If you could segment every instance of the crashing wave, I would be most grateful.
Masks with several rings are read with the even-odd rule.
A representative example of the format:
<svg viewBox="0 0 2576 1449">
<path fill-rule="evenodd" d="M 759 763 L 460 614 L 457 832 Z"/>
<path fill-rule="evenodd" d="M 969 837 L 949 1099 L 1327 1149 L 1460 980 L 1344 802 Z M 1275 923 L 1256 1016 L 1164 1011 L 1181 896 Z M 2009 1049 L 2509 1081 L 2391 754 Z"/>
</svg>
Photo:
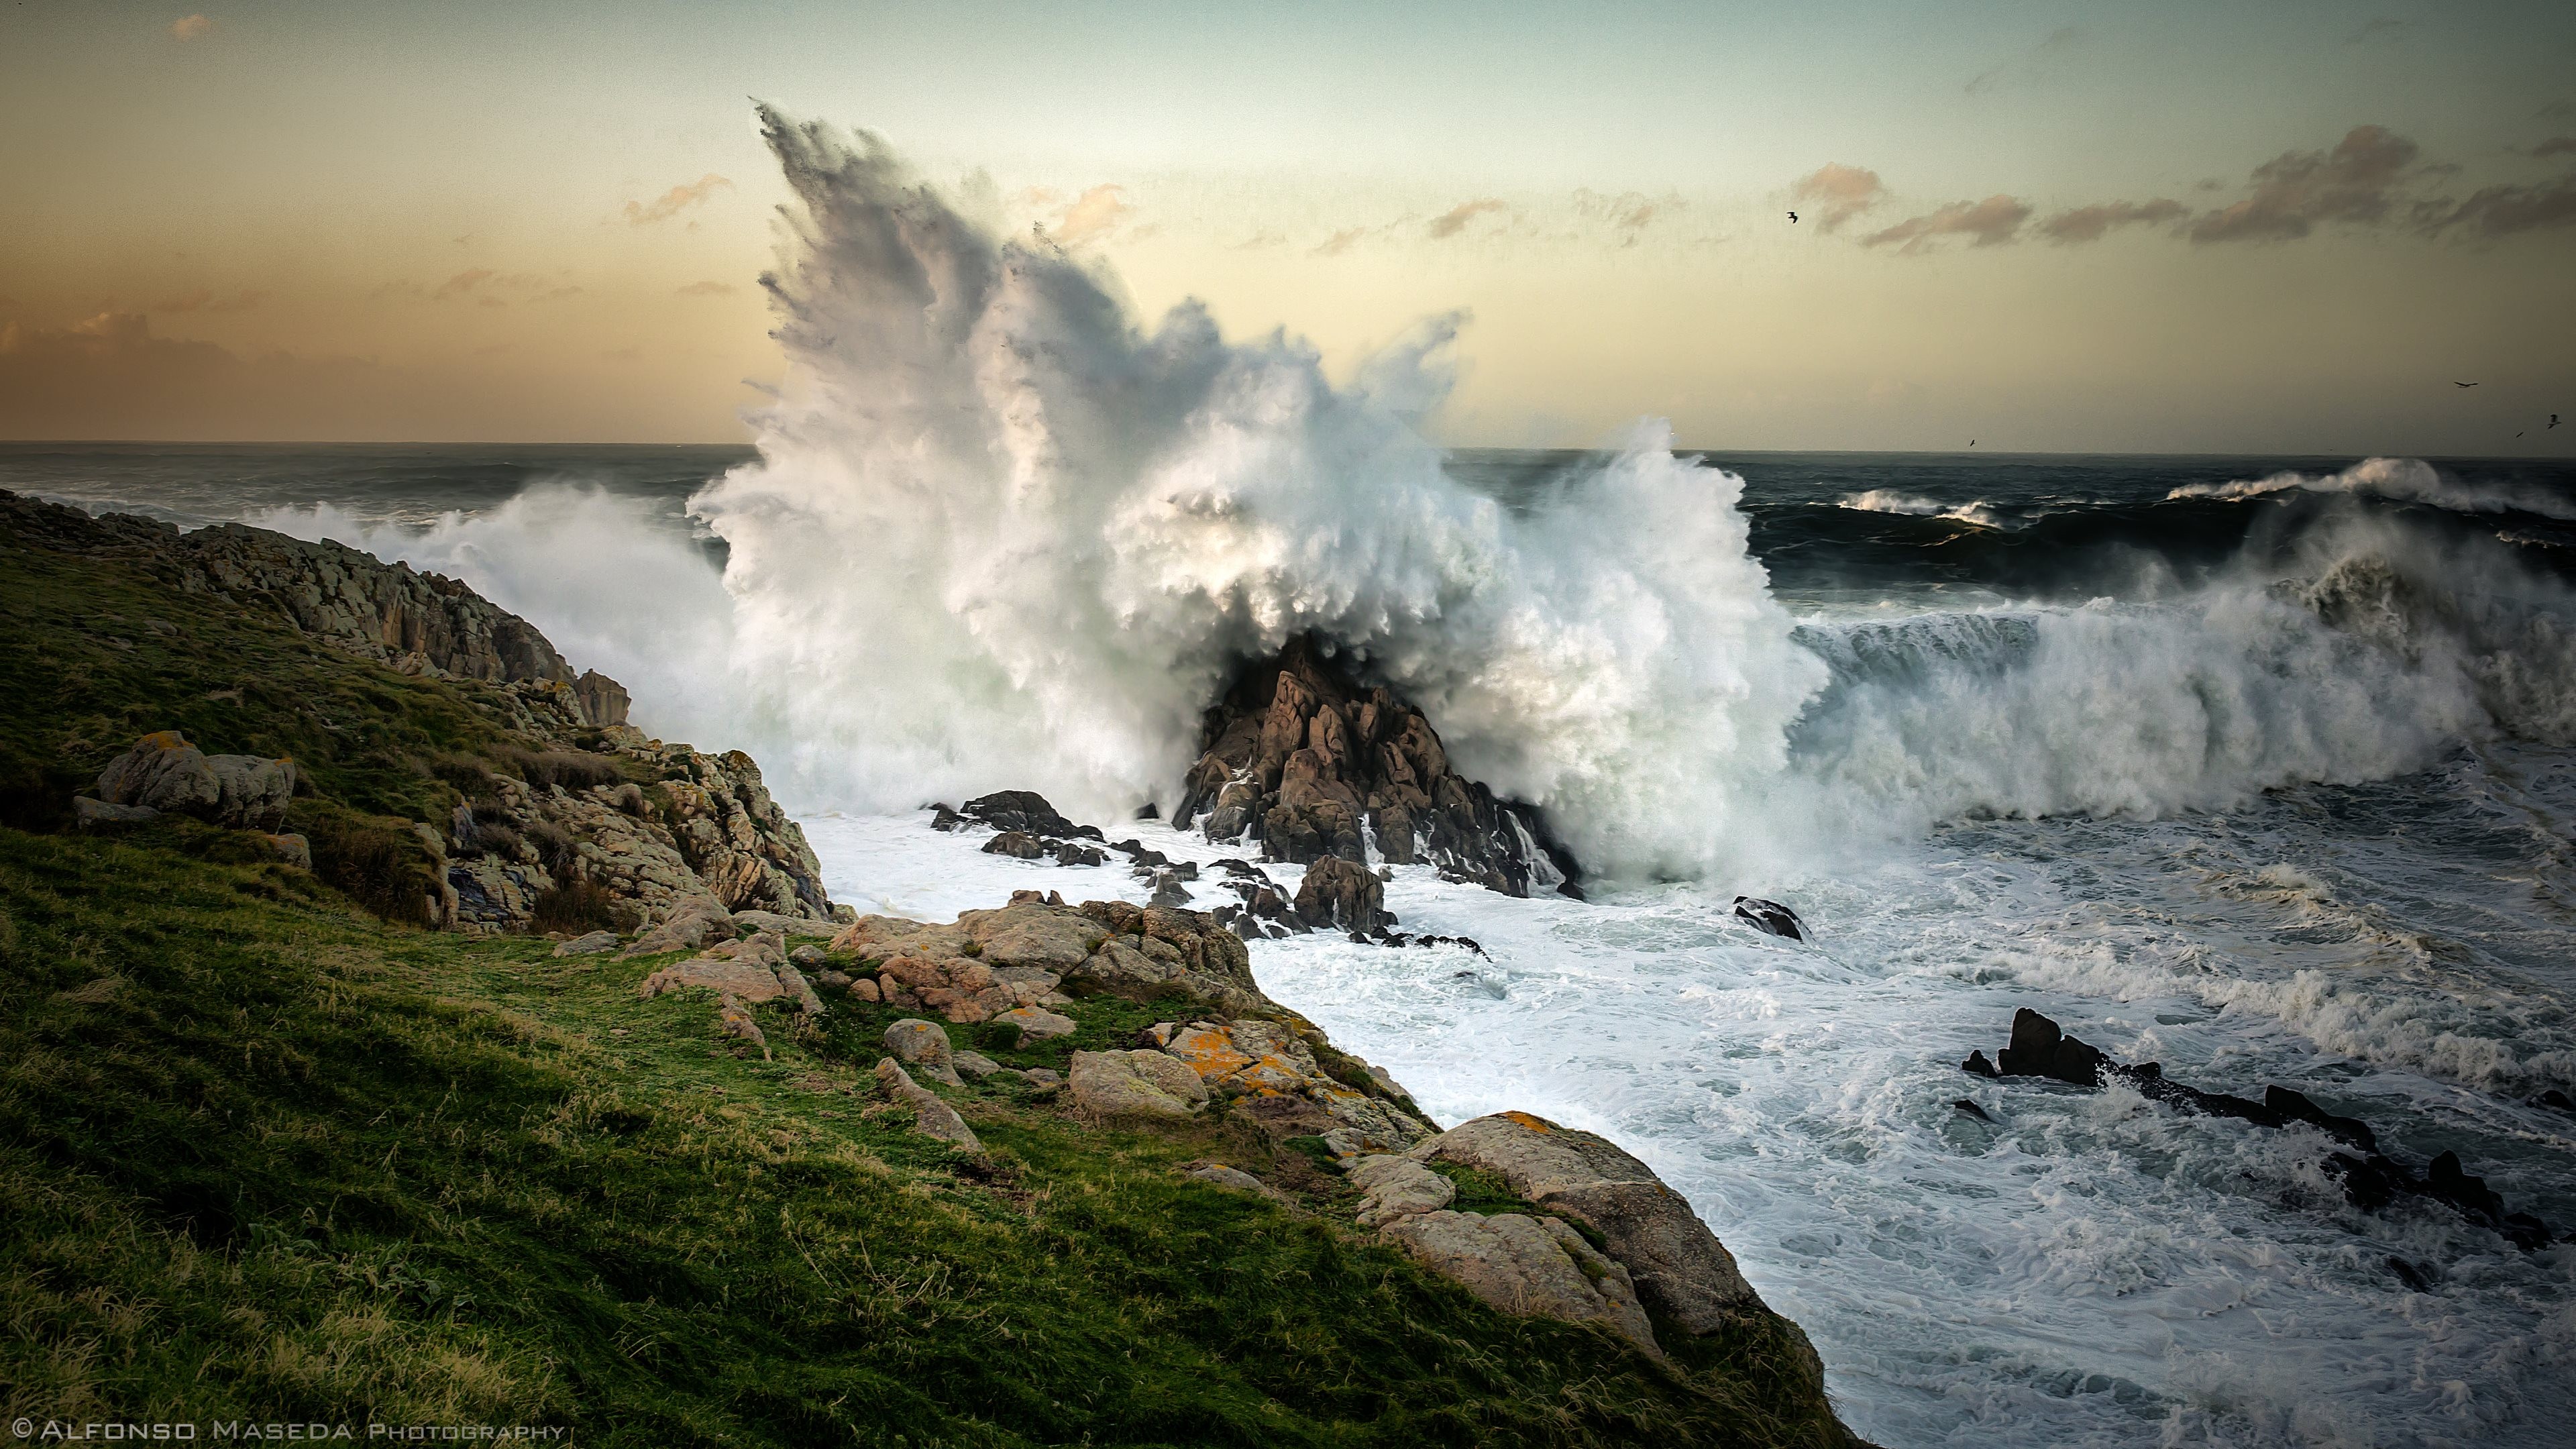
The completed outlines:
<svg viewBox="0 0 2576 1449">
<path fill-rule="evenodd" d="M 2445 477 L 2430 464 L 2418 459 L 2371 457 L 2333 474 L 2313 475 L 2283 470 L 2260 479 L 2179 486 L 2166 494 L 2169 500 L 2197 499 L 2240 500 L 2265 497 L 2292 491 L 2376 496 L 2394 501 L 2420 503 L 2456 512 L 2486 514 L 2517 511 L 2560 520 L 2576 520 L 2576 501 L 2538 488 L 2501 485 L 2469 485 Z"/>
</svg>

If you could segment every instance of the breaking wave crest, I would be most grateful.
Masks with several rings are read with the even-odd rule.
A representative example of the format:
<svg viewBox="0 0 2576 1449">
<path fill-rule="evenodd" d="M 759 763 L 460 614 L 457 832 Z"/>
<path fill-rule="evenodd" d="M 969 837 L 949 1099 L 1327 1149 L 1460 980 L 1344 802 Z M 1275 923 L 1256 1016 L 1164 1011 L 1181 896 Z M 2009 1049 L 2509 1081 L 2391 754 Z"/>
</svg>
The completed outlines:
<svg viewBox="0 0 2576 1449">
<path fill-rule="evenodd" d="M 884 811 L 996 788 L 1031 787 L 1097 819 L 1170 795 L 1195 751 L 1201 711 L 1236 662 L 1310 629 L 1346 648 L 1431 713 L 1465 772 L 1546 808 L 1589 869 L 1627 878 L 1768 869 L 1964 815 L 2163 814 L 2294 782 L 2360 780 L 2425 766 L 2452 742 L 2493 732 L 2576 740 L 2576 614 L 2559 585 L 2525 579 L 2490 539 L 2476 556 L 2356 511 L 2170 597 L 1794 621 L 1750 550 L 1738 476 L 1674 454 L 1666 427 L 1644 422 L 1525 507 L 1507 509 L 1452 476 L 1418 426 L 1447 396 L 1458 317 L 1435 318 L 1337 384 L 1309 345 L 1282 333 L 1229 342 L 1195 302 L 1140 326 L 1107 271 L 1036 237 L 1007 234 L 986 201 L 925 185 L 872 135 L 851 138 L 763 111 L 762 124 L 794 193 L 769 287 L 788 368 L 774 401 L 754 416 L 761 458 L 705 487 L 676 519 L 639 500 L 570 484 L 532 489 L 500 509 L 408 531 L 311 510 L 261 520 L 455 574 L 543 627 L 572 658 L 626 680 L 647 729 L 753 752 L 800 807 Z M 2371 459 L 2325 491 L 2437 490 L 2424 465 Z M 1877 489 L 1844 506 L 1977 519 L 1929 500 Z"/>
<path fill-rule="evenodd" d="M 2560 520 L 2576 520 L 2576 502 L 2537 488 L 2495 484 L 2470 485 L 2446 477 L 2432 465 L 2419 459 L 2372 457 L 2332 474 L 2315 475 L 2284 471 L 2260 479 L 2180 486 L 2168 492 L 2168 499 L 2203 498 L 2229 500 L 2257 498 L 2296 490 L 2315 493 L 2370 495 L 2395 501 L 2419 503 L 2461 513 L 2488 514 L 2517 511 Z"/>
</svg>

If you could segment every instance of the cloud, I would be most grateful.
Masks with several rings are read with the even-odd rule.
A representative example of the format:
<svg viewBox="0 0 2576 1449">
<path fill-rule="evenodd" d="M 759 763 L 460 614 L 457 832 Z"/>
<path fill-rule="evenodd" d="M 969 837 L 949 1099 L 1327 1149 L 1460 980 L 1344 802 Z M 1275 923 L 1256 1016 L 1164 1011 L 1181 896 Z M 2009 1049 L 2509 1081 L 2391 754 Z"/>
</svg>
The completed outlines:
<svg viewBox="0 0 2576 1449">
<path fill-rule="evenodd" d="M 1872 207 L 1885 197 L 1887 191 L 1875 171 L 1830 162 L 1792 184 L 1789 197 L 1812 216 L 1820 230 L 1830 233 Z"/>
<path fill-rule="evenodd" d="M 1325 241 L 1312 249 L 1311 255 L 1322 257 L 1340 256 L 1350 249 L 1366 235 L 1364 228 L 1349 228 L 1337 232 Z"/>
<path fill-rule="evenodd" d="M 431 300 L 441 300 L 470 295 L 497 274 L 489 268 L 475 268 L 457 273 L 428 294 Z"/>
<path fill-rule="evenodd" d="M 2482 189 L 2463 202 L 2434 201 L 2416 207 L 2415 219 L 2426 232 L 2436 234 L 2459 228 L 2489 239 L 2524 232 L 2576 225 L 2576 176 L 2539 186 L 2498 186 Z"/>
<path fill-rule="evenodd" d="M 2253 169 L 2249 182 L 2251 194 L 2230 206 L 2204 214 L 2187 233 L 2195 243 L 2299 239 L 2321 224 L 2339 222 L 2367 224 L 2381 220 L 2391 208 L 2393 193 L 2420 152 L 2415 143 L 2375 124 L 2354 127 L 2331 151 L 2287 152 Z"/>
<path fill-rule="evenodd" d="M 211 18 L 201 13 L 193 13 L 173 22 L 169 33 L 176 39 L 183 42 L 192 41 L 205 35 L 212 27 L 214 23 Z"/>
<path fill-rule="evenodd" d="M 2395 41 L 2401 39 L 2411 27 L 2408 22 L 2381 16 L 2368 21 L 2352 32 L 2346 39 L 2345 45 L 2358 45 L 2374 41 Z"/>
<path fill-rule="evenodd" d="M 2080 26 L 2059 27 L 2029 50 L 2018 54 L 1971 79 L 1964 88 L 1967 94 L 1974 95 L 1989 93 L 2013 81 L 2033 78 L 2045 71 L 2050 63 L 2080 42 L 2084 35 Z"/>
<path fill-rule="evenodd" d="M 731 189 L 733 185 L 728 178 L 709 172 L 697 181 L 677 185 L 649 203 L 626 202 L 622 212 L 630 226 L 645 226 L 668 220 L 682 211 L 705 202 L 717 188 Z"/>
<path fill-rule="evenodd" d="M 2132 224 L 2155 225 L 2178 220 L 2188 214 L 2188 208 L 2178 201 L 2160 198 L 2141 203 L 2115 202 L 2062 211 L 2041 224 L 2038 231 L 2050 240 L 2062 244 L 2096 242 L 2111 229 Z"/>
<path fill-rule="evenodd" d="M 1956 202 L 1930 213 L 1908 219 L 1863 238 L 1862 245 L 1871 247 L 1898 244 L 1905 255 L 1924 251 L 1939 237 L 1955 235 L 1971 236 L 1974 248 L 2001 245 L 2013 240 L 2034 209 L 2018 199 L 2000 193 L 1978 202 Z"/>
<path fill-rule="evenodd" d="M 2536 114 L 2540 119 L 2553 121 L 2562 120 L 2576 120 L 2576 99 L 2562 99 L 2543 106 Z"/>
<path fill-rule="evenodd" d="M 2545 140 L 2534 147 L 2530 154 L 2535 158 L 2543 158 L 2560 154 L 2576 154 L 2576 137 L 2561 136 Z"/>
<path fill-rule="evenodd" d="M 1264 229 L 1240 242 L 1230 245 L 1233 250 L 1262 250 L 1285 246 L 1287 239 L 1283 232 L 1273 229 Z"/>
<path fill-rule="evenodd" d="M 1480 214 L 1508 211 L 1506 203 L 1496 198 L 1479 198 L 1462 203 L 1428 223 L 1427 234 L 1434 239 L 1445 239 L 1458 235 Z"/>
<path fill-rule="evenodd" d="M 227 296 L 218 296 L 209 290 L 200 288 L 164 300 L 147 310 L 156 313 L 172 314 L 204 311 L 213 313 L 247 311 L 256 308 L 269 294 L 263 291 L 246 289 Z"/>
<path fill-rule="evenodd" d="M 1052 233 L 1053 239 L 1063 246 L 1072 247 L 1103 238 L 1134 214 L 1136 209 L 1124 199 L 1124 188 L 1115 184 L 1101 184 L 1087 189 L 1064 208 Z"/>
<path fill-rule="evenodd" d="M 733 294 L 738 290 L 734 285 L 716 280 L 703 280 L 680 287 L 676 291 L 676 295 L 689 296 L 712 296 Z"/>
<path fill-rule="evenodd" d="M 1634 246 L 1647 228 L 1683 209 L 1686 203 L 1674 196 L 1656 198 L 1632 191 L 1609 195 L 1578 188 L 1573 197 L 1574 210 L 1579 217 L 1606 223 L 1621 240 L 1622 246 Z"/>
</svg>

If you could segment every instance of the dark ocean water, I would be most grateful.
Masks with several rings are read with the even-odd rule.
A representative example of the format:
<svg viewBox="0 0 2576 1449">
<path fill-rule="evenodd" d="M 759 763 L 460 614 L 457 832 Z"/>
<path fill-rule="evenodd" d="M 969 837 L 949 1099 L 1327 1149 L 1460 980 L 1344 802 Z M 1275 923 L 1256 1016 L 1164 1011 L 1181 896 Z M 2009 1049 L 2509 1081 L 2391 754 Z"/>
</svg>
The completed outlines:
<svg viewBox="0 0 2576 1449">
<path fill-rule="evenodd" d="M 1477 936 L 1493 955 L 1467 983 L 1401 954 L 1314 940 L 1255 948 L 1266 986 L 1400 1078 L 1443 1120 L 1514 1105 L 1620 1137 L 1692 1198 L 1770 1301 L 1808 1327 L 1848 1420 L 1888 1445 L 2576 1443 L 2576 1246 L 2526 1252 L 2434 1205 L 2352 1210 L 2319 1171 L 2328 1143 L 2061 1087 L 1966 1079 L 1957 1060 L 2001 1045 L 2018 1006 L 2040 1008 L 2122 1060 L 2160 1059 L 2177 1079 L 2252 1096 L 2279 1081 L 2369 1120 L 2413 1164 L 2453 1149 L 2515 1208 L 2576 1229 L 2576 1119 L 2534 1101 L 2576 1087 L 2576 465 L 2489 460 L 1704 453 L 1709 489 L 1743 488 L 1727 518 L 1769 577 L 1744 583 L 1741 688 L 1663 726 L 1675 739 L 1726 738 L 1677 783 L 1724 803 L 1664 829 L 1707 838 L 1699 867 L 1613 883 L 1593 904 L 1519 902 L 1398 875 L 1407 925 Z M 879 735 L 834 725 L 885 692 L 880 676 L 836 663 L 836 642 L 905 621 L 823 607 L 879 564 L 877 521 L 838 516 L 828 475 L 788 507 L 689 516 L 690 495 L 755 455 L 736 448 L 0 446 L 0 488 L 197 524 L 241 518 L 457 574 L 634 688 L 648 726 L 754 752 L 813 831 L 838 895 L 877 900 L 931 838 L 865 789 Z M 1446 469 L 1532 529 L 1516 546 L 1535 554 L 1613 459 L 1586 453 L 1461 450 Z M 1791 901 L 1819 936 L 1796 950 L 1730 925 L 1723 906 L 1738 889 Z M 1955 1113 L 1958 1096 L 1980 1100 L 1997 1126 Z M 1650 809 L 1674 781 L 1619 796 Z M 1621 619 L 1616 597 L 1570 617 Z"/>
</svg>

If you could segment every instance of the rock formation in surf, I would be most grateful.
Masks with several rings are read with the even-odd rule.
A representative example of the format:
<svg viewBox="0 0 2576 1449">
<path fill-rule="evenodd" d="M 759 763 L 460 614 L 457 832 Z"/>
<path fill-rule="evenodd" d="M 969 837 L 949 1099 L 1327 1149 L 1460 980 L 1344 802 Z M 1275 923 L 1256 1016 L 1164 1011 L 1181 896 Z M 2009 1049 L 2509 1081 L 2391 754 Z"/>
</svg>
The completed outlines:
<svg viewBox="0 0 2576 1449">
<path fill-rule="evenodd" d="M 1348 665 L 1310 636 L 1298 636 L 1274 656 L 1246 666 L 1204 720 L 1202 756 L 1187 775 L 1175 827 L 1201 826 L 1210 842 L 1257 841 L 1266 860 L 1308 864 L 1331 856 L 1366 867 L 1371 843 L 1386 864 L 1433 864 L 1447 877 L 1517 896 L 1557 892 L 1580 898 L 1576 862 L 1552 837 L 1536 808 L 1504 800 L 1453 770 L 1439 737 L 1423 713 L 1382 686 L 1365 686 Z"/>
</svg>

